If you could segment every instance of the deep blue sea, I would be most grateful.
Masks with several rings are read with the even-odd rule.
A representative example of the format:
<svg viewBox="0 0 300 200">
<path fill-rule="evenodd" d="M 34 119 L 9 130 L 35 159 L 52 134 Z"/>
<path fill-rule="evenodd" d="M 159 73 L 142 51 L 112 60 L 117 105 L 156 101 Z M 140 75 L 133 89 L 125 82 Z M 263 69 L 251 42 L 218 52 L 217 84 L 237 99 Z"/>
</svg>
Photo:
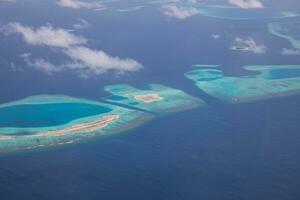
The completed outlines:
<svg viewBox="0 0 300 200">
<path fill-rule="evenodd" d="M 193 69 L 192 64 L 220 64 L 225 74 L 238 75 L 253 74 L 242 69 L 245 65 L 287 65 L 300 64 L 300 56 L 283 56 L 280 49 L 291 46 L 288 41 L 270 34 L 266 27 L 269 22 L 300 20 L 299 18 L 252 20 L 241 21 L 216 19 L 199 15 L 183 20 L 169 18 L 163 15 L 159 7 L 151 6 L 135 12 L 122 13 L 111 10 L 98 12 L 87 9 L 77 10 L 57 8 L 55 4 L 44 1 L 31 0 L 26 3 L 22 1 L 15 3 L 0 3 L 0 14 L 1 24 L 16 22 L 36 27 L 49 23 L 57 27 L 71 28 L 78 17 L 83 18 L 92 24 L 92 28 L 77 30 L 73 33 L 88 38 L 88 46 L 124 58 L 132 58 L 143 64 L 144 68 L 139 71 L 117 75 L 113 72 L 82 79 L 72 72 L 67 71 L 53 74 L 48 74 L 27 66 L 19 55 L 30 52 L 33 57 L 45 56 L 57 63 L 67 58 L 54 50 L 26 44 L 19 35 L 0 36 L 0 102 L 4 103 L 37 94 L 60 94 L 96 100 L 106 95 L 102 88 L 109 84 L 124 83 L 139 87 L 153 82 L 176 88 L 203 99 L 207 102 L 208 107 L 162 116 L 125 132 L 84 141 L 70 145 L 27 151 L 16 152 L 0 155 L 0 200 L 84 200 L 207 200 L 300 200 L 300 95 L 291 96 L 243 104 L 229 105 L 202 92 L 189 80 L 184 77 L 184 73 Z M 228 50 L 234 37 L 253 37 L 259 43 L 263 43 L 269 48 L 264 55 Z M 222 37 L 217 40 L 212 39 L 211 34 L 218 34 Z"/>
</svg>

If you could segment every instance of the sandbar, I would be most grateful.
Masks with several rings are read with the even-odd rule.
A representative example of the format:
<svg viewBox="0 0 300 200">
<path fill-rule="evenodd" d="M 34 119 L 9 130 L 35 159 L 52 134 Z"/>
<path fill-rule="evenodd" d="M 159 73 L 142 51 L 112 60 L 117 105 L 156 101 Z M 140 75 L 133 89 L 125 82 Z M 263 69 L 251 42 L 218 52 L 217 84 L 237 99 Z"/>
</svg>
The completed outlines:
<svg viewBox="0 0 300 200">
<path fill-rule="evenodd" d="M 163 97 L 162 97 L 155 93 L 148 93 L 150 94 L 136 95 L 135 94 L 134 99 L 140 101 L 144 102 L 145 103 L 151 103 L 156 101 L 160 101 L 163 100 Z"/>
<path fill-rule="evenodd" d="M 90 122 L 74 125 L 70 127 L 65 129 L 59 130 L 48 131 L 40 134 L 37 135 L 39 136 L 62 136 L 70 134 L 74 134 L 80 132 L 89 132 L 97 130 L 105 127 L 110 123 L 117 120 L 119 117 L 119 115 L 109 115 L 101 117 L 99 120 L 98 120 Z"/>
<path fill-rule="evenodd" d="M 2 135 L 4 136 L 0 136 L 0 141 L 13 139 L 15 137 L 9 136 Z"/>
</svg>

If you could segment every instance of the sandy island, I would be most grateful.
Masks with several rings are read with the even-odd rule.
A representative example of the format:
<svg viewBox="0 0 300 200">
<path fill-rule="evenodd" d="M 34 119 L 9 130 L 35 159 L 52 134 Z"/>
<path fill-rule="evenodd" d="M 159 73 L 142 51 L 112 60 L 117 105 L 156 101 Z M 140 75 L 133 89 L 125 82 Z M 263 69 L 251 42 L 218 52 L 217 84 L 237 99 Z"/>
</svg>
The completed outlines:
<svg viewBox="0 0 300 200">
<path fill-rule="evenodd" d="M 3 140 L 9 140 L 14 138 L 11 136 L 0 136 L 0 141 Z"/>
<path fill-rule="evenodd" d="M 96 121 L 90 122 L 74 125 L 68 128 L 60 130 L 56 130 L 44 132 L 37 135 L 38 136 L 60 136 L 77 133 L 80 132 L 89 132 L 94 131 L 98 129 L 106 127 L 108 124 L 118 119 L 119 117 L 119 115 L 107 115 L 109 116 L 105 116 Z"/>
<path fill-rule="evenodd" d="M 63 129 L 44 132 L 27 136 L 14 136 L 0 135 L 0 141 L 16 139 L 16 138 L 27 137 L 31 137 L 40 136 L 44 137 L 49 136 L 61 136 L 78 133 L 79 132 L 89 132 L 94 131 L 98 129 L 106 127 L 108 124 L 118 119 L 119 117 L 119 115 L 107 115 L 109 116 L 104 116 L 100 118 L 101 119 L 95 121 L 78 124 L 71 126 L 68 128 Z"/>
<path fill-rule="evenodd" d="M 141 101 L 145 103 L 149 103 L 157 101 L 163 100 L 163 98 L 157 94 L 155 93 L 148 93 L 150 94 L 138 95 L 134 96 L 134 99 L 140 101 Z"/>
</svg>

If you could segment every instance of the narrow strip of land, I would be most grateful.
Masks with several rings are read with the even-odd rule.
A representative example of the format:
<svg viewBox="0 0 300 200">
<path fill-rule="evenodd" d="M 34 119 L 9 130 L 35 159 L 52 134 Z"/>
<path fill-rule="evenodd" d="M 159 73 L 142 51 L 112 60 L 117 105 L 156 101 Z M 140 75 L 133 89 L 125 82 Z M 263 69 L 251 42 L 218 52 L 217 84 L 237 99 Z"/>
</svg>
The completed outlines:
<svg viewBox="0 0 300 200">
<path fill-rule="evenodd" d="M 76 124 L 64 129 L 55 130 L 49 131 L 44 132 L 28 136 L 14 136 L 4 135 L 0 136 L 0 141 L 16 139 L 16 138 L 27 137 L 36 137 L 41 136 L 39 137 L 56 136 L 62 136 L 79 133 L 82 132 L 90 132 L 95 131 L 102 128 L 106 127 L 106 126 L 119 118 L 119 115 L 108 115 L 102 117 L 98 120 L 93 121 L 84 123 Z"/>
<path fill-rule="evenodd" d="M 91 132 L 96 130 L 102 128 L 106 127 L 108 124 L 118 119 L 119 117 L 119 115 L 110 115 L 102 117 L 98 120 L 90 122 L 85 123 L 77 124 L 65 129 L 49 131 L 42 133 L 38 134 L 38 136 L 62 136 L 70 134 L 72 134 L 80 132 Z"/>
</svg>

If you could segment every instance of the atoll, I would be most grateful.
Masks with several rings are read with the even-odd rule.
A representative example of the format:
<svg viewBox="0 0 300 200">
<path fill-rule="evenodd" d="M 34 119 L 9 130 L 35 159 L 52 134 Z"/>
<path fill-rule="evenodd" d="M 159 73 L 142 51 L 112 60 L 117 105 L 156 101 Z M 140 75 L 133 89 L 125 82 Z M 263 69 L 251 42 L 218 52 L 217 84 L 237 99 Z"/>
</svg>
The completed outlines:
<svg viewBox="0 0 300 200">
<path fill-rule="evenodd" d="M 136 126 L 153 116 L 148 113 L 124 108 L 99 102 L 65 96 L 45 95 L 40 96 L 34 96 L 6 104 L 0 105 L 0 151 L 8 151 L 20 149 L 29 149 L 44 146 L 50 146 L 59 144 L 70 143 L 83 138 L 112 133 L 121 131 Z M 3 109 L 8 114 L 15 116 L 8 118 L 4 114 Z M 90 108 L 95 112 L 90 112 Z M 71 120 L 69 115 L 73 115 Z M 53 123 L 58 121 L 62 123 Z M 47 109 L 48 105 L 51 108 Z M 40 109 L 42 105 L 44 108 Z"/>
<path fill-rule="evenodd" d="M 13 150 L 30 149 L 47 146 L 54 146 L 62 144 L 68 144 L 82 139 L 100 135 L 106 135 L 126 130 L 135 127 L 144 122 L 154 117 L 156 112 L 174 112 L 194 108 L 200 105 L 204 105 L 203 101 L 195 97 L 193 97 L 179 90 L 155 84 L 150 84 L 146 90 L 139 90 L 127 85 L 117 85 L 105 87 L 105 90 L 114 94 L 105 98 L 106 102 L 95 101 L 59 95 L 44 95 L 27 97 L 21 100 L 0 105 L 0 152 L 13 151 Z"/>
<path fill-rule="evenodd" d="M 206 104 L 201 100 L 190 95 L 180 90 L 175 89 L 168 87 L 156 84 L 149 84 L 146 88 L 142 89 L 138 89 L 131 86 L 124 84 L 119 85 L 111 85 L 105 87 L 105 90 L 113 95 L 104 99 L 109 102 L 113 102 L 125 105 L 130 106 L 149 111 L 154 112 L 171 112 L 185 110 L 197 107 L 200 105 Z"/>
<path fill-rule="evenodd" d="M 184 74 L 186 77 L 194 81 L 197 87 L 213 97 L 223 100 L 230 103 L 237 103 L 265 99 L 293 94 L 300 92 L 300 66 L 247 66 L 243 68 L 246 70 L 258 73 L 257 75 L 230 76 L 224 75 L 223 71 L 216 69 L 199 69 L 190 71 Z"/>
</svg>

